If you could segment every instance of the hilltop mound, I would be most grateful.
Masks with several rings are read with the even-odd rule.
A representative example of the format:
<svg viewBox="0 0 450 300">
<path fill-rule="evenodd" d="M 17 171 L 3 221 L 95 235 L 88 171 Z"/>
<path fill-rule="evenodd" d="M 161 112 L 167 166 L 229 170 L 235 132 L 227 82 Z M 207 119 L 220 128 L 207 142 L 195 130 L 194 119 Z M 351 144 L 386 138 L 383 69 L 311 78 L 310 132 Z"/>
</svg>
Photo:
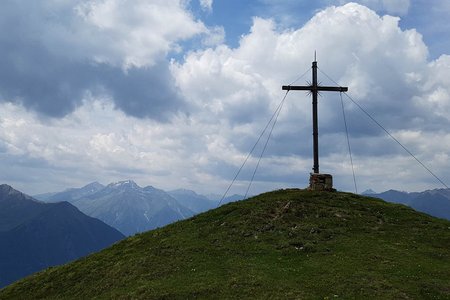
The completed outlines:
<svg viewBox="0 0 450 300">
<path fill-rule="evenodd" d="M 310 192 L 299 190 L 281 190 L 260 195 L 245 201 L 229 204 L 186 220 L 168 226 L 131 237 L 105 250 L 64 266 L 51 268 L 14 284 L 0 291 L 0 298 L 34 299 L 39 298 L 72 298 L 77 299 L 110 298 L 150 299 L 161 298 L 296 298 L 308 299 L 341 298 L 417 299 L 422 298 L 449 299 L 450 293 L 450 222 L 419 213 L 403 205 L 391 204 L 376 199 L 344 193 Z"/>
</svg>

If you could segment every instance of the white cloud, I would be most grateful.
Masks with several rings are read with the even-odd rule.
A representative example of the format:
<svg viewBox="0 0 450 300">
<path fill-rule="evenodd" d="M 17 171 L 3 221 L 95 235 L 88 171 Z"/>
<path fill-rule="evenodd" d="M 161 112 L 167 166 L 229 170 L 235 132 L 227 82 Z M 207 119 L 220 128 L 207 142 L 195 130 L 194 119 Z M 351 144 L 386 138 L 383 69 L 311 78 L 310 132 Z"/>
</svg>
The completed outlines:
<svg viewBox="0 0 450 300">
<path fill-rule="evenodd" d="M 213 0 L 199 0 L 201 6 L 203 10 L 210 12 L 212 12 L 212 10 Z"/>
<path fill-rule="evenodd" d="M 414 97 L 415 104 L 426 111 L 428 114 L 437 116 L 441 118 L 445 118 L 450 122 L 450 55 L 442 55 L 440 58 L 428 64 L 426 71 L 426 77 L 419 81 L 418 82 L 421 92 Z"/>
<path fill-rule="evenodd" d="M 214 45 L 223 42 L 224 32 L 221 26 L 209 29 L 190 12 L 188 1 L 182 0 L 153 1 L 139 0 L 75 0 L 59 1 L 53 0 L 35 1 L 31 4 L 25 0 L 3 2 L 0 12 L 0 38 L 2 45 L 0 52 L 0 101 L 7 101 L 19 103 L 44 115 L 61 117 L 73 111 L 80 103 L 85 92 L 95 94 L 99 97 L 110 96 L 116 107 L 133 116 L 154 118 L 160 120 L 167 120 L 169 116 L 187 105 L 173 84 L 173 79 L 168 69 L 170 58 L 177 52 L 183 51 L 182 45 L 188 45 L 191 38 L 197 41 L 204 39 L 205 44 Z"/>
<path fill-rule="evenodd" d="M 389 16 L 379 17 L 373 11 L 355 4 L 349 4 L 343 7 L 329 8 L 319 13 L 302 28 L 293 31 L 277 32 L 272 21 L 256 18 L 249 34 L 241 39 L 239 48 L 231 49 L 224 45 L 216 48 L 192 53 L 186 57 L 185 63 L 174 66 L 174 74 L 183 93 L 201 108 L 214 108 L 216 113 L 230 117 L 233 112 L 246 114 L 242 121 L 251 121 L 262 112 L 268 113 L 275 105 L 274 97 L 281 95 L 280 86 L 309 68 L 314 51 L 317 50 L 320 63 L 337 81 L 350 85 L 355 94 L 366 99 L 381 90 L 381 98 L 386 98 L 392 90 L 400 88 L 410 89 L 406 74 L 420 74 L 426 65 L 427 49 L 418 33 L 413 30 L 401 31 L 398 26 L 398 19 Z M 309 113 L 309 107 L 294 105 L 293 109 L 304 111 L 301 116 Z"/>
<path fill-rule="evenodd" d="M 205 46 L 209 47 L 219 45 L 223 43 L 224 43 L 225 37 L 225 31 L 223 27 L 221 26 L 214 26 L 216 27 L 209 28 L 208 33 L 204 35 L 203 39 L 202 41 Z"/>
<path fill-rule="evenodd" d="M 384 11 L 389 14 L 402 16 L 407 14 L 410 8 L 411 4 L 411 0 L 354 0 L 350 1 L 346 0 L 332 0 L 327 2 L 333 3 L 337 2 L 341 4 L 341 5 L 354 2 L 359 3 L 377 11 Z"/>
<path fill-rule="evenodd" d="M 47 49 L 56 55 L 73 59 L 86 59 L 90 61 L 104 62 L 125 67 L 133 67 L 150 66 L 170 52 L 178 50 L 182 41 L 192 38 L 200 34 L 207 34 L 208 30 L 202 22 L 194 17 L 187 7 L 188 2 L 184 0 L 70 0 L 63 1 L 51 0 L 36 1 L 31 6 L 27 1 L 19 0 L 2 5 L 2 16 L 5 27 L 10 22 L 16 22 L 15 26 L 11 28 L 0 30 L 1 35 L 3 30 L 8 30 L 12 33 L 20 34 L 22 39 L 45 45 Z M 22 20 L 18 24 L 17 19 Z"/>
<path fill-rule="evenodd" d="M 178 46 L 178 42 L 208 31 L 202 22 L 195 20 L 185 7 L 185 1 L 179 0 L 159 0 L 155 1 L 135 0 L 131 2 L 122 0 L 95 0 L 87 2 L 83 2 L 75 8 L 77 12 L 87 25 L 82 41 L 88 41 L 93 51 L 92 55 L 97 61 L 123 65 L 126 68 L 153 65 L 157 59 L 165 56 L 168 52 L 176 50 Z M 92 39 L 92 35 L 97 37 Z"/>
</svg>

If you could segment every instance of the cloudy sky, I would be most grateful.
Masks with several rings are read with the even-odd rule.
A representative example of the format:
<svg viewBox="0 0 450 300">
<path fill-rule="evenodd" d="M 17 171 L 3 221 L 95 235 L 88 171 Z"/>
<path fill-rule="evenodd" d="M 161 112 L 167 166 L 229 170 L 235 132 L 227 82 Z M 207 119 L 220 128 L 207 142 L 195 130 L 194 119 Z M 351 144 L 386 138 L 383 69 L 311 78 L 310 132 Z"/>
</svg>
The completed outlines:
<svg viewBox="0 0 450 300">
<path fill-rule="evenodd" d="M 0 6 L 0 181 L 30 194 L 61 190 L 97 181 L 105 183 L 133 178 L 141 186 L 151 185 L 164 189 L 187 188 L 202 193 L 223 193 L 284 96 L 281 86 L 292 82 L 309 70 L 316 50 L 320 70 L 319 81 L 325 85 L 335 85 L 322 72 L 343 86 L 348 86 L 350 95 L 446 183 L 450 183 L 450 22 L 450 2 L 446 0 L 363 0 L 352 2 L 341 0 L 247 0 L 3 0 Z M 380 192 L 389 189 L 415 191 L 443 187 L 344 96 L 358 190 L 370 189 Z M 285 187 L 306 187 L 312 166 L 311 101 L 305 92 L 290 92 L 287 97 L 262 160 L 250 193 Z M 320 171 L 333 174 L 336 188 L 347 191 L 354 191 L 339 94 L 325 93 L 319 98 Z M 265 141 L 264 136 L 230 193 L 244 193 Z M 296 83 L 308 84 L 310 72 Z"/>
</svg>

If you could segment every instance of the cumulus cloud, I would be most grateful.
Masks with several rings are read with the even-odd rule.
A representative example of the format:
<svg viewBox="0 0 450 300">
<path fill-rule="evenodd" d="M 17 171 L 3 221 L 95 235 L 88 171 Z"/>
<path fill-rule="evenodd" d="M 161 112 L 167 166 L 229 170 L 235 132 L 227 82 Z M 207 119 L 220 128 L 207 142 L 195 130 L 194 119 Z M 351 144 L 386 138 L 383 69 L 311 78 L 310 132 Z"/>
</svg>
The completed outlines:
<svg viewBox="0 0 450 300">
<path fill-rule="evenodd" d="M 273 100 L 276 95 L 280 95 L 279 87 L 309 68 L 315 49 L 319 56 L 319 66 L 341 84 L 349 85 L 353 95 L 365 103 L 369 109 L 383 110 L 387 123 L 390 117 L 398 114 L 397 108 L 401 107 L 417 89 L 416 83 L 412 78 L 419 76 L 426 68 L 427 49 L 422 40 L 421 35 L 414 30 L 403 31 L 398 28 L 398 18 L 387 16 L 381 17 L 365 7 L 353 3 L 342 7 L 331 7 L 320 12 L 303 27 L 297 30 L 278 32 L 274 23 L 270 20 L 255 18 L 250 33 L 242 38 L 238 49 L 233 49 L 223 46 L 193 53 L 187 56 L 185 63 L 175 65 L 174 72 L 183 94 L 199 107 L 209 109 L 220 116 L 237 122 L 249 123 L 273 109 L 276 104 Z M 309 116 L 310 108 L 306 105 L 292 104 L 292 109 L 301 117 Z M 329 110 L 325 105 L 322 113 L 332 122 L 336 121 L 334 115 L 335 102 Z M 391 126 L 402 126 L 394 121 Z M 408 113 L 415 108 L 411 107 Z"/>
<path fill-rule="evenodd" d="M 433 115 L 438 118 L 429 119 L 429 125 L 433 125 L 438 128 L 444 124 L 447 125 L 444 120 L 450 121 L 450 80 L 449 76 L 450 66 L 450 55 L 442 55 L 440 58 L 428 64 L 424 78 L 419 76 L 414 78 L 419 86 L 420 92 L 413 97 L 415 104 L 422 109 L 429 115 Z"/>
<path fill-rule="evenodd" d="M 330 3 L 337 2 L 342 5 L 346 3 L 353 2 L 359 3 L 377 11 L 384 11 L 389 14 L 396 15 L 403 15 L 407 14 L 410 8 L 411 4 L 411 0 L 355 0 L 351 1 L 341 0 L 335 1 L 337 0 L 331 0 Z"/>
<path fill-rule="evenodd" d="M 0 35 L 2 46 L 0 50 L 0 62 L 2 66 L 0 73 L 0 100 L 20 103 L 45 115 L 60 117 L 72 112 L 81 102 L 85 93 L 94 93 L 111 96 L 117 107 L 134 116 L 155 118 L 161 120 L 167 119 L 167 115 L 174 112 L 182 107 L 183 99 L 172 82 L 172 77 L 168 69 L 169 62 L 167 58 L 168 53 L 179 50 L 181 41 L 203 34 L 208 34 L 209 30 L 201 22 L 194 19 L 185 6 L 185 2 L 180 0 L 162 1 L 132 1 L 112 0 L 81 1 L 75 0 L 61 2 L 48 0 L 30 3 L 22 1 L 9 1 L 2 4 Z"/>
<path fill-rule="evenodd" d="M 203 45 L 207 46 L 208 47 L 216 46 L 224 43 L 225 39 L 225 31 L 223 27 L 221 26 L 217 26 L 210 28 L 208 34 L 205 34 L 202 41 Z"/>
<path fill-rule="evenodd" d="M 78 4 L 75 8 L 77 14 L 85 23 L 88 36 L 84 36 L 84 41 L 89 40 L 90 56 L 99 62 L 104 62 L 121 65 L 125 68 L 133 67 L 152 66 L 159 58 L 163 57 L 170 51 L 177 50 L 177 42 L 207 31 L 206 27 L 199 21 L 194 20 L 192 15 L 184 7 L 184 1 L 177 0 L 163 1 L 151 1 L 137 0 L 131 1 L 115 0 L 105 0 L 101 1 L 91 1 Z M 98 38 L 92 39 L 92 35 Z"/>
</svg>

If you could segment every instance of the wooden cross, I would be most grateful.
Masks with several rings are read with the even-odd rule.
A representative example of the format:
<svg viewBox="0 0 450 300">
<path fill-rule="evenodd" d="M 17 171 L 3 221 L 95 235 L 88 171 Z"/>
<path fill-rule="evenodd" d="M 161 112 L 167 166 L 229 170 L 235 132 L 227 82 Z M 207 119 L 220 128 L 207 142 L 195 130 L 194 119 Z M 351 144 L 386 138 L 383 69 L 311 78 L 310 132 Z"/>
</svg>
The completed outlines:
<svg viewBox="0 0 450 300">
<path fill-rule="evenodd" d="M 312 103 L 313 125 L 313 141 L 314 163 L 313 170 L 314 174 L 319 174 L 319 166 L 318 131 L 318 114 L 317 103 L 318 95 L 319 91 L 326 91 L 347 92 L 349 87 L 342 87 L 320 86 L 318 85 L 317 76 L 317 61 L 315 60 L 312 64 L 312 85 L 308 86 L 292 86 L 290 85 L 286 86 L 282 86 L 282 90 L 299 90 L 310 91 L 312 95 Z"/>
</svg>

